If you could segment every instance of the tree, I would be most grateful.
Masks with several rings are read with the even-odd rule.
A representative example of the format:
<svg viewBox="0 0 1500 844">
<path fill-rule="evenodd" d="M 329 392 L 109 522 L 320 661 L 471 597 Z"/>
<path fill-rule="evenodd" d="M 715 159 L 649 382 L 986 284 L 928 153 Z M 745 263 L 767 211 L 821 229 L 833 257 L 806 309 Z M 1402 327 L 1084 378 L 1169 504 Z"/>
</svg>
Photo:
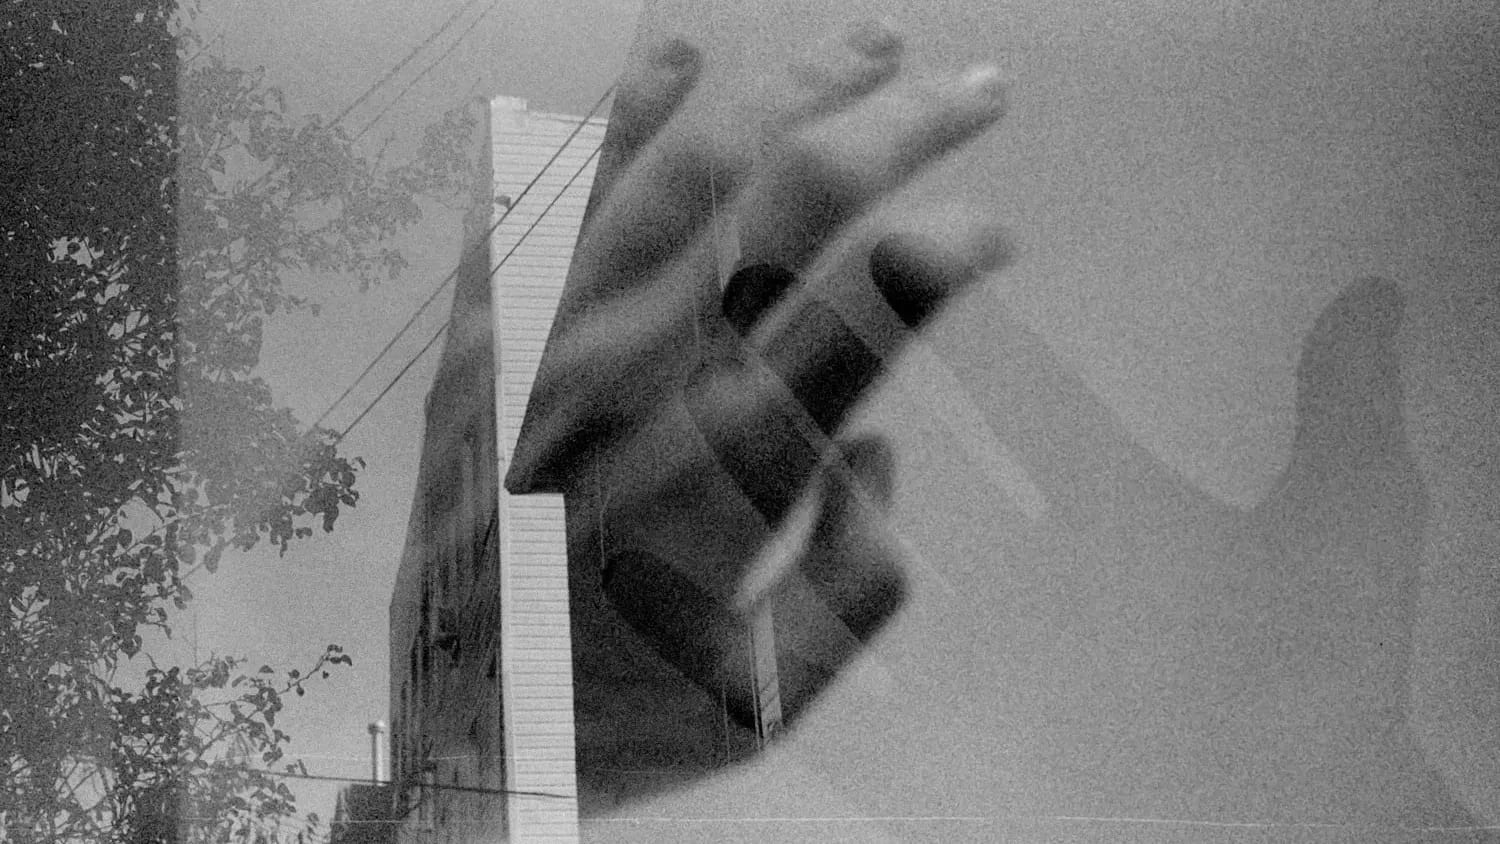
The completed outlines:
<svg viewBox="0 0 1500 844">
<path fill-rule="evenodd" d="M 273 686 L 271 670 L 230 678 L 239 661 L 217 657 L 192 668 L 153 668 L 141 689 L 127 692 L 113 682 L 122 657 L 135 656 L 151 627 L 170 634 L 170 618 L 192 598 L 186 578 L 195 570 L 213 571 L 226 550 L 272 542 L 284 553 L 292 542 L 332 528 L 342 508 L 355 506 L 360 460 L 343 455 L 331 431 L 303 427 L 254 374 L 268 317 L 318 306 L 286 291 L 282 280 L 291 269 L 344 276 L 360 288 L 398 275 L 405 263 L 387 239 L 421 217 L 417 196 L 455 196 L 466 184 L 468 116 L 457 110 L 430 128 L 412 160 L 396 165 L 362 156 L 343 127 L 291 114 L 280 92 L 205 50 L 192 31 L 192 12 L 166 0 L 102 4 L 78 0 L 12 2 L 0 47 L 0 96 L 8 113 L 0 146 L 0 403 L 0 592 L 7 602 L 0 647 L 0 821 L 13 840 L 179 840 L 149 818 L 170 792 L 256 816 L 287 817 L 295 809 L 285 793 L 263 781 L 208 778 L 212 754 L 238 741 L 271 765 L 286 737 L 273 726 L 283 690 L 302 692 L 305 673 Z M 319 674 L 349 658 L 333 647 L 315 663 Z"/>
</svg>

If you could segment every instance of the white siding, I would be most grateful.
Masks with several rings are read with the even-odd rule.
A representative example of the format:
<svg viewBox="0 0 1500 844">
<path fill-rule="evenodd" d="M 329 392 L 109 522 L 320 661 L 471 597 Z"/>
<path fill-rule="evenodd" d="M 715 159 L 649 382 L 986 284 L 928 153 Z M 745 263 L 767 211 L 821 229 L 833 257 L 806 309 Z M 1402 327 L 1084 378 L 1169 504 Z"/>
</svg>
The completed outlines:
<svg viewBox="0 0 1500 844">
<path fill-rule="evenodd" d="M 507 786 L 512 792 L 544 792 L 561 798 L 513 794 L 507 799 L 511 840 L 519 842 L 578 842 L 578 830 L 570 634 L 568 612 L 566 541 L 563 497 L 557 493 L 516 496 L 498 491 L 500 520 L 501 659 Z M 549 166 L 546 162 L 578 124 L 578 118 L 529 112 L 521 100 L 498 98 L 491 103 L 494 193 L 515 201 L 546 164 L 546 172 L 506 216 L 503 204 L 494 206 L 494 220 L 504 219 L 491 234 L 492 282 L 497 368 L 497 440 L 501 478 L 513 453 L 530 392 L 561 293 L 593 177 L 593 160 L 569 187 L 568 182 L 603 140 L 604 120 L 591 120 Z M 541 216 L 566 185 L 566 194 Z"/>
</svg>

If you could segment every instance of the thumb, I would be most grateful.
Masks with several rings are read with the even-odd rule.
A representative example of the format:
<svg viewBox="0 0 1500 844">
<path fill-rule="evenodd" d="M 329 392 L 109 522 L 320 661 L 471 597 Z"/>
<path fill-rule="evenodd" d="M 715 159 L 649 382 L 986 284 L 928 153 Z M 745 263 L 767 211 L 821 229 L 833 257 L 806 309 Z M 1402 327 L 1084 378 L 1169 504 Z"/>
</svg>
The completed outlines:
<svg viewBox="0 0 1500 844">
<path fill-rule="evenodd" d="M 1409 460 L 1402 416 L 1402 396 L 1396 338 L 1403 311 L 1402 293 L 1394 283 L 1381 279 L 1364 279 L 1348 287 L 1324 309 L 1304 343 L 1297 374 L 1297 424 L 1292 457 L 1285 481 L 1294 487 L 1317 481 L 1350 481 L 1365 470 L 1401 468 Z"/>
</svg>

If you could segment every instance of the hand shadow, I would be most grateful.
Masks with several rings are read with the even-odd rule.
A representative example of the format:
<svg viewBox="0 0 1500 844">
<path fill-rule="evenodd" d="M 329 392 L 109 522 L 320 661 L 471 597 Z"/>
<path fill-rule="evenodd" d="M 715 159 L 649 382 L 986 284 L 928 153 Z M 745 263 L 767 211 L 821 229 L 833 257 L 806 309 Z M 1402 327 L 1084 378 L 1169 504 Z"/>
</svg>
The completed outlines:
<svg viewBox="0 0 1500 844">
<path fill-rule="evenodd" d="M 1378 841 L 1388 834 L 1474 823 L 1427 759 L 1413 729 L 1411 685 L 1417 581 L 1430 502 L 1406 438 L 1395 340 L 1403 303 L 1396 284 L 1366 279 L 1346 289 L 1326 307 L 1305 339 L 1297 374 L 1297 425 L 1289 463 L 1266 499 L 1247 511 L 1228 506 L 1195 487 L 1137 443 L 1115 415 L 1029 331 L 1012 321 L 992 322 L 993 335 L 950 364 L 1000 440 L 1009 445 L 1047 499 L 1047 517 L 1035 521 L 1016 511 L 955 518 L 978 535 L 970 540 L 926 538 L 975 551 L 970 564 L 943 573 L 958 592 L 916 627 L 918 640 L 888 644 L 903 673 L 898 699 L 871 706 L 820 737 L 818 765 L 853 798 L 895 815 L 923 811 L 914 782 L 947 782 L 951 799 L 1005 807 L 999 813 L 1162 818 L 1361 828 Z M 965 778 L 952 774 L 954 756 L 936 748 L 958 740 L 922 723 L 898 732 L 888 726 L 934 708 L 946 723 L 962 723 Z M 895 781 L 866 772 L 875 761 L 856 738 L 884 725 L 880 757 L 913 761 Z"/>
<path fill-rule="evenodd" d="M 1077 377 L 1060 365 L 1038 337 L 1015 323 L 997 324 L 991 340 L 954 365 L 997 433 L 1018 454 L 1049 502 L 1045 525 L 1014 519 L 984 532 L 998 540 L 972 575 L 994 582 L 962 593 L 1006 596 L 997 604 L 967 607 L 978 621 L 960 649 L 908 678 L 896 707 L 908 711 L 940 697 L 950 720 L 965 721 L 968 748 L 1028 777 L 1044 808 L 1082 813 L 1412 828 L 1471 824 L 1427 761 L 1411 727 L 1410 687 L 1416 580 L 1429 502 L 1405 437 L 1395 340 L 1402 304 L 1396 285 L 1371 279 L 1349 287 L 1326 308 L 1305 340 L 1298 372 L 1297 423 L 1291 459 L 1270 496 L 1247 512 L 1225 505 L 1194 487 L 1141 446 Z M 579 712 L 597 716 L 580 724 L 580 786 L 605 808 L 696 780 L 755 754 L 757 743 L 744 718 L 725 718 L 731 695 L 713 699 L 680 652 L 667 665 L 660 643 L 706 640 L 718 608 L 703 594 L 668 589 L 663 567 L 641 583 L 677 595 L 679 631 L 603 598 L 603 582 L 573 584 L 595 599 L 574 627 L 602 646 L 579 656 Z M 823 766 L 853 794 L 892 810 L 925 795 L 893 786 L 863 746 L 886 706 L 851 715 Z M 882 736 L 880 756 L 912 761 L 915 769 L 950 763 L 918 740 L 929 731 Z M 858 472 L 868 484 L 888 484 L 888 467 Z M 850 658 L 847 652 L 821 662 L 825 674 Z M 721 659 L 710 650 L 699 652 L 700 665 Z M 953 671 L 969 660 L 986 670 Z"/>
</svg>

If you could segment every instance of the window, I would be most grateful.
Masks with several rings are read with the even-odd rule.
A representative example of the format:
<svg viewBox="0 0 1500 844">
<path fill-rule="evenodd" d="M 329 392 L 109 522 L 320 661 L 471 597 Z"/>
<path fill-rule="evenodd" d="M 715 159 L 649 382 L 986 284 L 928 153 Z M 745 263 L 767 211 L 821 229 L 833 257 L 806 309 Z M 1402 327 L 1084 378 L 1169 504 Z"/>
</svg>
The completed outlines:
<svg viewBox="0 0 1500 844">
<path fill-rule="evenodd" d="M 433 804 L 437 797 L 436 793 L 434 772 L 430 770 L 423 770 L 420 777 L 420 785 L 417 795 L 417 812 L 419 829 L 431 831 L 434 818 L 434 809 Z"/>
<path fill-rule="evenodd" d="M 400 782 L 408 772 L 410 732 L 410 700 L 409 681 L 401 683 L 399 698 L 399 708 L 395 718 L 392 732 L 393 736 L 394 768 L 392 780 Z"/>
<path fill-rule="evenodd" d="M 450 536 L 451 523 L 445 523 L 436 534 L 433 542 L 435 554 L 434 563 L 438 578 L 438 587 L 437 594 L 438 600 L 447 605 L 451 599 L 450 591 L 452 585 L 450 556 L 451 545 Z"/>
<path fill-rule="evenodd" d="M 425 714 L 432 707 L 432 691 L 431 650 L 428 643 L 428 639 L 425 633 L 420 634 L 415 645 L 419 661 L 418 684 L 419 691 L 420 711 Z"/>
<path fill-rule="evenodd" d="M 456 543 L 460 566 L 465 569 L 471 582 L 477 580 L 481 570 L 481 559 L 476 547 L 475 539 L 478 528 L 476 524 L 477 499 L 480 493 L 476 482 L 479 453 L 476 431 L 471 427 L 465 431 L 460 459 L 459 520 Z"/>
</svg>

